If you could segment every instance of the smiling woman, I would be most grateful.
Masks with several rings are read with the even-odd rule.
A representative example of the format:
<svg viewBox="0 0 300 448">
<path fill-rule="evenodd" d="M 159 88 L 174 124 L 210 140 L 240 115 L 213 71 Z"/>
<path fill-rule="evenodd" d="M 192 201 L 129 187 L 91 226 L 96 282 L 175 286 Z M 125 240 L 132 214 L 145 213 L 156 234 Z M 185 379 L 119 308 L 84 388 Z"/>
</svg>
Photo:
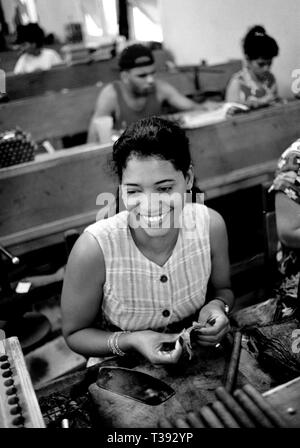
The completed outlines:
<svg viewBox="0 0 300 448">
<path fill-rule="evenodd" d="M 227 233 L 223 219 L 218 213 L 202 204 L 187 202 L 186 193 L 192 189 L 194 179 L 188 140 L 184 132 L 177 124 L 155 117 L 138 121 L 127 128 L 113 146 L 113 160 L 120 182 L 125 210 L 113 216 L 89 226 L 76 243 L 69 258 L 64 283 L 62 297 L 63 333 L 71 349 L 86 356 L 123 355 L 127 352 L 136 351 L 154 364 L 176 363 L 182 355 L 179 331 L 197 320 L 200 325 L 193 342 L 206 346 L 214 346 L 223 338 L 229 328 L 227 312 L 233 305 L 233 296 L 230 285 Z M 207 294 L 208 281 L 212 287 L 211 295 Z M 171 349 L 165 350 L 166 343 Z"/>
<path fill-rule="evenodd" d="M 30 23 L 23 27 L 23 31 L 22 36 L 23 40 L 22 47 L 22 54 L 15 65 L 14 72 L 16 74 L 29 73 L 41 70 L 48 70 L 54 66 L 62 63 L 62 59 L 58 53 L 52 49 L 45 48 L 43 47 L 45 38 L 44 32 L 40 26 L 36 23 Z"/>
<path fill-rule="evenodd" d="M 169 232 L 171 228 L 177 229 L 180 224 L 178 215 L 182 210 L 185 192 L 192 187 L 193 177 L 192 169 L 190 167 L 187 175 L 188 179 L 184 177 L 180 171 L 175 171 L 170 162 L 157 159 L 151 157 L 145 160 L 133 159 L 128 161 L 126 169 L 123 176 L 122 187 L 123 194 L 122 195 L 124 204 L 129 212 L 129 219 L 130 227 L 137 229 L 139 227 L 143 228 L 147 234 L 159 236 Z"/>
</svg>

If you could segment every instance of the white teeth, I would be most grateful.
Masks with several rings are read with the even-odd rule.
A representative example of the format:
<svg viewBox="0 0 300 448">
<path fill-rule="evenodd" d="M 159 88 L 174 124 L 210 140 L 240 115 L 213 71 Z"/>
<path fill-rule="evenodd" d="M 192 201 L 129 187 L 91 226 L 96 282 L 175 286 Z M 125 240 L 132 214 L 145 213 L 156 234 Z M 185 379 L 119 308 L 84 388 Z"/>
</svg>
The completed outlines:
<svg viewBox="0 0 300 448">
<path fill-rule="evenodd" d="M 145 221 L 149 222 L 151 224 L 157 223 L 164 219 L 167 214 L 166 212 L 165 214 L 161 215 L 153 216 L 149 216 L 141 215 Z"/>
</svg>

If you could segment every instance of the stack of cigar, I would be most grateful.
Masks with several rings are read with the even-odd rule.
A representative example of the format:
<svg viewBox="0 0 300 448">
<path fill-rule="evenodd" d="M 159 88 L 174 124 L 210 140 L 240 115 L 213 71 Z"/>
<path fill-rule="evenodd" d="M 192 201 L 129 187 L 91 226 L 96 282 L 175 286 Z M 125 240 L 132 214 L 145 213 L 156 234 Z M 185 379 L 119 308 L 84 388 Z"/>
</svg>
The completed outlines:
<svg viewBox="0 0 300 448">
<path fill-rule="evenodd" d="M 211 404 L 204 406 L 198 411 L 189 412 L 182 417 L 171 420 L 164 418 L 159 421 L 160 428 L 253 428 L 262 427 L 266 428 L 287 427 L 287 424 L 282 417 L 272 405 L 263 397 L 259 391 L 249 384 L 245 384 L 242 388 L 235 390 L 232 394 L 224 387 L 217 388 L 215 392 L 217 400 Z"/>
</svg>

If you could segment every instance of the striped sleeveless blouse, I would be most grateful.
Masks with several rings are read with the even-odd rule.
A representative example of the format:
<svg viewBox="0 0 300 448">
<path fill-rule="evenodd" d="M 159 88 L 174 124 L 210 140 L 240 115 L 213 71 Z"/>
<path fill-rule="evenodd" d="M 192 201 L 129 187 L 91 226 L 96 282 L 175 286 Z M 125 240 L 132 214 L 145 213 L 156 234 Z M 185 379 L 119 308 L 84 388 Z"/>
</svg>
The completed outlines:
<svg viewBox="0 0 300 448">
<path fill-rule="evenodd" d="M 208 281 L 211 273 L 211 260 L 209 230 L 209 215 L 207 207 L 201 204 L 191 203 L 185 205 L 182 216 L 184 225 L 179 229 L 178 239 L 171 255 L 162 267 L 148 259 L 137 247 L 132 237 L 128 224 L 128 212 L 124 211 L 110 218 L 97 222 L 84 229 L 95 237 L 101 248 L 104 256 L 106 273 L 101 310 L 100 326 L 104 329 L 111 329 L 115 328 L 133 331 L 148 329 L 166 331 L 168 326 L 185 318 L 192 315 L 202 307 L 205 301 Z"/>
</svg>

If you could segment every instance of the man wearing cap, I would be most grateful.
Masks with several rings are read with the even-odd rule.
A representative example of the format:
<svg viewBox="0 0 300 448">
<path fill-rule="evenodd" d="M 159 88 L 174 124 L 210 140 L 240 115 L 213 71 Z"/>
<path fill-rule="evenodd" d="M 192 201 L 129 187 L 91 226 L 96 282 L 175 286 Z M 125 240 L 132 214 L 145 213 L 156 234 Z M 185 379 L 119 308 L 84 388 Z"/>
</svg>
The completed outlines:
<svg viewBox="0 0 300 448">
<path fill-rule="evenodd" d="M 96 128 L 96 119 L 100 117 L 109 116 L 113 117 L 113 125 L 114 129 L 121 130 L 133 122 L 152 115 L 161 115 L 163 112 L 163 105 L 165 104 L 179 111 L 191 110 L 196 109 L 199 105 L 178 92 L 175 88 L 166 82 L 158 79 L 154 79 L 155 72 L 154 59 L 152 53 L 148 48 L 141 44 L 133 44 L 123 50 L 119 59 L 120 79 L 106 85 L 102 90 L 98 98 L 94 114 L 90 124 L 88 136 L 88 142 L 99 142 L 99 135 Z"/>
</svg>

